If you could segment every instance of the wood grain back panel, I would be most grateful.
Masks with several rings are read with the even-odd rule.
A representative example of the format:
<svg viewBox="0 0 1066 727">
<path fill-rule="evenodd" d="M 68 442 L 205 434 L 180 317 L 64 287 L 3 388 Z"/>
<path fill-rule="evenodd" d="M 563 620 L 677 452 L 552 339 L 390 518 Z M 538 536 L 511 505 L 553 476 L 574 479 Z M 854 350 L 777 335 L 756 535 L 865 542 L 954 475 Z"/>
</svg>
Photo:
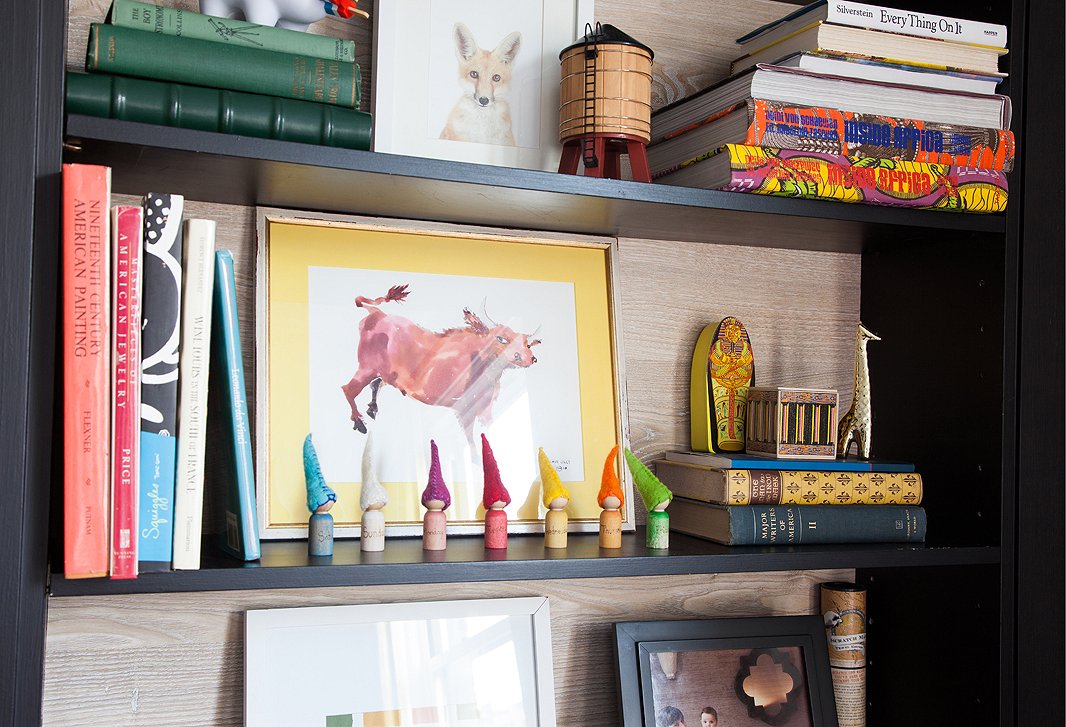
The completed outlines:
<svg viewBox="0 0 1066 727">
<path fill-rule="evenodd" d="M 56 727 L 98 725 L 241 725 L 243 697 L 243 612 L 249 609 L 546 595 L 550 600 L 557 720 L 561 727 L 583 724 L 611 727 L 618 724 L 612 624 L 621 621 L 792 615 L 818 613 L 818 583 L 853 578 L 851 570 L 597 579 L 222 592 L 173 595 L 55 598 L 50 603 L 44 689 L 43 724 Z"/>
</svg>

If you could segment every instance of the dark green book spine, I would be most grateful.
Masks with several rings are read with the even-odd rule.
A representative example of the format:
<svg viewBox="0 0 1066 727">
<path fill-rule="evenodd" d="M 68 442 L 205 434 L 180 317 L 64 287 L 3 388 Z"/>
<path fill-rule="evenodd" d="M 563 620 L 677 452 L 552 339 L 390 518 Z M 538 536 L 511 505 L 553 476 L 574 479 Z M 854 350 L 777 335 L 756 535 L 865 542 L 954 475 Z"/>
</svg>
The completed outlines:
<svg viewBox="0 0 1066 727">
<path fill-rule="evenodd" d="M 180 83 L 186 83 L 303 100 L 358 109 L 360 94 L 360 74 L 358 64 L 237 46 L 134 30 L 110 25 L 91 24 L 86 63 L 87 70 L 113 73 Z"/>
<path fill-rule="evenodd" d="M 831 543 L 924 542 L 926 533 L 926 513 L 922 507 L 880 505 L 868 506 L 824 506 L 756 505 L 752 506 L 729 506 L 730 533 L 731 545 L 785 545 Z"/>
<path fill-rule="evenodd" d="M 68 73 L 66 77 L 66 111 L 70 113 L 199 130 L 353 149 L 370 150 L 372 121 L 370 114 L 350 109 L 283 98 L 104 74 Z"/>
</svg>

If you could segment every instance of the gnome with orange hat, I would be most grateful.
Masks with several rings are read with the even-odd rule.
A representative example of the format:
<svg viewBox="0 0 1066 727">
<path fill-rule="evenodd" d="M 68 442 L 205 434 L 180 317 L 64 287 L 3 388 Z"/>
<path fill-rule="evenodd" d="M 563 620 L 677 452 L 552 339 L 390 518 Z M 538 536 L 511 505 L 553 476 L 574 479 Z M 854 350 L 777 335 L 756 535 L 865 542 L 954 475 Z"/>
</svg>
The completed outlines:
<svg viewBox="0 0 1066 727">
<path fill-rule="evenodd" d="M 622 517 L 620 510 L 624 502 L 624 494 L 616 471 L 617 457 L 619 448 L 616 444 L 611 450 L 605 462 L 597 501 L 602 510 L 600 518 L 599 541 L 599 548 L 612 549 L 621 548 L 622 543 L 621 532 Z"/>
<path fill-rule="evenodd" d="M 482 434 L 482 446 L 484 479 L 483 504 L 486 510 L 485 521 L 485 549 L 506 549 L 507 545 L 508 520 L 504 509 L 512 500 L 502 481 L 497 463 L 486 436 Z"/>
</svg>

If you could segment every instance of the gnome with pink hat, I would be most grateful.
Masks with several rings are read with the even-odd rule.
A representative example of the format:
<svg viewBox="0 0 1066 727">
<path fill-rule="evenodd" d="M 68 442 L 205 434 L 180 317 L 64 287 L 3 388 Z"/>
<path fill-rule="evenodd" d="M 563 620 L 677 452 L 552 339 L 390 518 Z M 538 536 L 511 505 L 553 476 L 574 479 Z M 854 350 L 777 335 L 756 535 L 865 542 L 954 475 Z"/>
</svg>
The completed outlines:
<svg viewBox="0 0 1066 727">
<path fill-rule="evenodd" d="M 421 496 L 421 503 L 428 509 L 424 518 L 423 543 L 423 550 L 437 551 L 446 549 L 446 535 L 447 517 L 444 511 L 451 505 L 451 495 L 442 477 L 437 445 L 431 439 L 431 465 L 428 478 L 428 483 Z"/>
<path fill-rule="evenodd" d="M 486 436 L 482 433 L 482 447 L 484 480 L 483 503 L 486 510 L 485 521 L 485 549 L 507 549 L 507 516 L 504 509 L 512 500 L 502 481 L 497 463 Z"/>
</svg>

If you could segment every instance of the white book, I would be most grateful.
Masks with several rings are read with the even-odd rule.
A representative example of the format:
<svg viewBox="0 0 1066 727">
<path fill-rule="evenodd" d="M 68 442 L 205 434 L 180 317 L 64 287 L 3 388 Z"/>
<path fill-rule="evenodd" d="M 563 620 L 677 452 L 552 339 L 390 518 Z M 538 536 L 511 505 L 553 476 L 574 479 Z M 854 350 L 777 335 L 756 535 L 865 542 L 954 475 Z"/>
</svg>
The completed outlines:
<svg viewBox="0 0 1066 727">
<path fill-rule="evenodd" d="M 177 463 L 174 509 L 174 533 L 173 566 L 174 570 L 197 570 L 200 566 L 204 489 L 206 426 L 214 271 L 216 223 L 210 220 L 190 219 L 185 222 L 183 256 L 185 263 L 182 297 L 182 324 L 179 381 Z"/>
<path fill-rule="evenodd" d="M 814 22 L 821 21 L 922 37 L 1004 48 L 1007 43 L 1007 28 L 1003 25 L 897 9 L 845 0 L 820 0 L 795 11 L 778 20 L 760 27 L 736 40 L 739 44 L 766 45 Z"/>
<path fill-rule="evenodd" d="M 994 94 L 997 86 L 1004 79 L 994 76 L 983 76 L 958 72 L 943 72 L 916 66 L 897 65 L 860 59 L 835 58 L 808 53 L 797 53 L 775 62 L 775 65 L 802 69 L 816 73 L 933 89 L 939 89 L 981 94 Z"/>
</svg>

